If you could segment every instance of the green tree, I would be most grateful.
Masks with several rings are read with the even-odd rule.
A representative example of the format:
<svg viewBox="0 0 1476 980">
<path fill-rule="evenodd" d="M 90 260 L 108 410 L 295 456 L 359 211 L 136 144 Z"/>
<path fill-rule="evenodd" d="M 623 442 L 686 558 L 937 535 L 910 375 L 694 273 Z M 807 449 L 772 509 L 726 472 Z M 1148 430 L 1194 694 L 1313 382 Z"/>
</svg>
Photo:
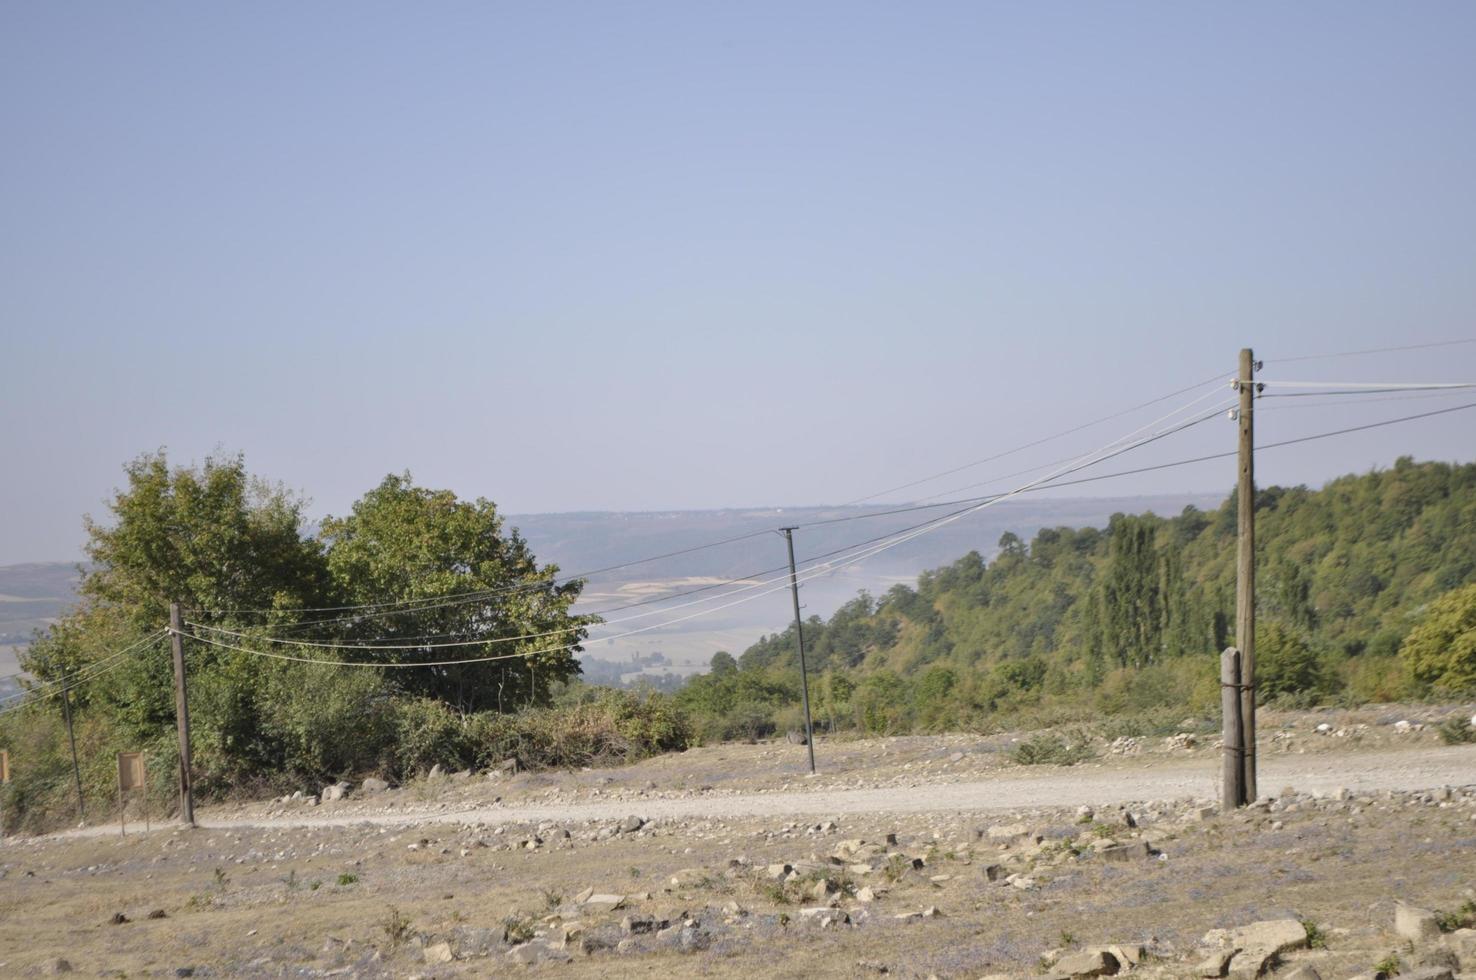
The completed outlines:
<svg viewBox="0 0 1476 980">
<path fill-rule="evenodd" d="M 1300 632 L 1276 620 L 1259 620 L 1256 625 L 1256 683 L 1258 697 L 1268 701 L 1275 698 L 1301 695 L 1308 699 L 1324 692 L 1324 673 L 1317 655 Z"/>
<path fill-rule="evenodd" d="M 721 677 L 738 671 L 738 662 L 731 654 L 725 651 L 717 651 L 710 660 L 709 671 L 713 676 Z"/>
<path fill-rule="evenodd" d="M 1399 654 L 1415 678 L 1423 683 L 1455 692 L 1476 691 L 1476 582 L 1445 594 L 1430 604 L 1422 621 L 1411 630 L 1401 646 Z"/>
<path fill-rule="evenodd" d="M 492 501 L 461 501 L 450 491 L 417 487 L 408 474 L 390 476 L 354 504 L 348 517 L 326 519 L 322 524 L 328 567 L 337 588 L 351 605 L 398 604 L 380 611 L 369 609 L 346 626 L 345 640 L 411 648 L 371 654 L 382 661 L 402 663 L 503 658 L 488 662 L 395 671 L 401 689 L 447 702 L 463 712 L 493 708 L 504 711 L 525 705 L 550 703 L 551 686 L 581 672 L 575 655 L 595 618 L 570 614 L 584 582 L 559 582 L 557 566 L 540 564 L 516 529 L 507 531 Z"/>
</svg>

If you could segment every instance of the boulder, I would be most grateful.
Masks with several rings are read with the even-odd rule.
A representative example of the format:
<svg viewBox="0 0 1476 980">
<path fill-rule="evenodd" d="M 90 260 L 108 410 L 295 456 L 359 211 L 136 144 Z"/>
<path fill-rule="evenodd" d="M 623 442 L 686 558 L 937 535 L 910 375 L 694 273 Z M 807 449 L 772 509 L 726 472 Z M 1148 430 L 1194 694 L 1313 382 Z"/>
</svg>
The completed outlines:
<svg viewBox="0 0 1476 980">
<path fill-rule="evenodd" d="M 1284 975 L 1283 980 L 1322 980 L 1320 973 L 1315 969 L 1308 965 L 1302 965 Z"/>
<path fill-rule="evenodd" d="M 1441 933 L 1437 916 L 1433 911 L 1401 904 L 1396 907 L 1395 918 L 1395 931 L 1403 939 L 1413 942 L 1422 942 L 1438 939 Z"/>
<path fill-rule="evenodd" d="M 1110 976 L 1118 973 L 1121 966 L 1116 958 L 1103 949 L 1081 951 L 1064 955 L 1047 972 L 1047 976 L 1059 980 L 1072 980 L 1072 978 Z"/>
<path fill-rule="evenodd" d="M 789 730 L 786 734 L 786 739 L 790 744 L 799 745 L 804 745 L 808 742 L 805 732 L 798 730 Z"/>
<path fill-rule="evenodd" d="M 340 781 L 324 787 L 321 791 L 320 797 L 323 802 L 337 801 L 346 798 L 352 790 L 351 784 L 345 781 Z"/>
<path fill-rule="evenodd" d="M 387 781 L 377 777 L 368 777 L 361 784 L 361 790 L 366 793 L 376 793 L 385 791 L 389 789 L 389 785 Z"/>
<path fill-rule="evenodd" d="M 1204 978 L 1222 978 L 1226 976 L 1233 958 L 1241 951 L 1237 948 L 1229 947 L 1215 951 L 1198 964 L 1195 970 L 1195 975 Z"/>
<path fill-rule="evenodd" d="M 432 766 L 427 775 L 428 779 L 436 779 L 443 778 L 446 774 L 444 767 L 438 763 Z"/>
<path fill-rule="evenodd" d="M 1290 950 L 1304 948 L 1307 944 L 1306 927 L 1297 919 L 1265 920 L 1229 930 L 1213 930 L 1204 937 L 1204 945 L 1226 949 L 1240 949 L 1230 964 L 1232 975 L 1239 976 L 1257 977 L 1275 965 L 1281 955 Z"/>
<path fill-rule="evenodd" d="M 442 964 L 452 962 L 455 958 L 449 942 L 440 942 L 426 947 L 423 951 L 424 962 L 428 964 Z"/>
<path fill-rule="evenodd" d="M 604 912 L 613 911 L 622 907 L 625 903 L 625 896 L 613 894 L 597 894 L 591 895 L 580 904 L 587 910 L 593 912 Z"/>
<path fill-rule="evenodd" d="M 1098 853 L 1106 861 L 1120 863 L 1127 863 L 1150 858 L 1153 854 L 1147 842 L 1137 841 L 1135 842 L 1111 844 L 1100 849 Z"/>
<path fill-rule="evenodd" d="M 1400 980 L 1454 980 L 1454 973 L 1449 967 L 1428 967 L 1413 970 L 1409 972 L 1399 974 Z"/>
<path fill-rule="evenodd" d="M 645 824 L 645 820 L 638 816 L 632 815 L 623 819 L 617 826 L 617 832 L 622 833 L 634 833 L 640 830 Z"/>
<path fill-rule="evenodd" d="M 799 916 L 802 921 L 818 925 L 822 928 L 827 928 L 849 923 L 849 916 L 843 910 L 827 907 L 812 907 L 799 910 Z"/>
</svg>

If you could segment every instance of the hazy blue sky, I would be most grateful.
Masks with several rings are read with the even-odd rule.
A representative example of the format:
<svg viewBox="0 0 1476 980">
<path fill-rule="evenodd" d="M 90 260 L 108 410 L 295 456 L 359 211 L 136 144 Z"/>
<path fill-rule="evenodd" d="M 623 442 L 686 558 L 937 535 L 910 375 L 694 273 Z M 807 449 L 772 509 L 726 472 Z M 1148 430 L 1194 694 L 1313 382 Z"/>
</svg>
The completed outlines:
<svg viewBox="0 0 1476 980">
<path fill-rule="evenodd" d="M 844 502 L 1233 369 L 1237 348 L 1253 344 L 1275 378 L 1476 380 L 1476 347 L 1277 365 L 1280 356 L 1476 336 L 1476 5 L 1468 3 L 761 3 L 99 4 L 12 1 L 0 7 L 0 562 L 78 556 L 83 511 L 98 513 L 126 458 L 163 445 L 183 463 L 223 446 L 337 514 L 392 469 L 520 512 Z M 1471 459 L 1475 412 L 1265 455 L 1263 482 L 1310 482 L 1413 455 Z M 1456 402 L 1438 399 L 1265 413 L 1266 441 Z M 1091 446 L 1151 419 L 1144 414 L 892 498 L 912 498 Z M 1229 488 L 1234 468 L 1224 461 L 1101 485 L 1102 492 Z M 1233 426 L 1216 420 L 1132 456 L 1142 464 L 1234 447 Z"/>
</svg>

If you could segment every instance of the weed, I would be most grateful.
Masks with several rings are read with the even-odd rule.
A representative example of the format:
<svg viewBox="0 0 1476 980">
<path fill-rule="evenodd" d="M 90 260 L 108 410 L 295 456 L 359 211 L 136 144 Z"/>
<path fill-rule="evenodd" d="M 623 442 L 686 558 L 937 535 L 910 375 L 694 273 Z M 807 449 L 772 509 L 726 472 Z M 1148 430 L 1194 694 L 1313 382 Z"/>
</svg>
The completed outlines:
<svg viewBox="0 0 1476 980">
<path fill-rule="evenodd" d="M 534 938 L 536 923 L 532 916 L 514 912 L 503 920 L 503 941 L 510 945 L 518 945 L 526 942 Z"/>
<path fill-rule="evenodd" d="M 889 882 L 895 883 L 903 877 L 911 867 L 911 863 L 904 855 L 890 855 L 886 864 L 882 869 L 883 874 Z"/>
<path fill-rule="evenodd" d="M 213 884 L 216 889 L 224 891 L 229 881 L 229 877 L 222 868 L 216 867 L 213 871 Z"/>
<path fill-rule="evenodd" d="M 296 891 L 299 887 L 299 883 L 295 869 L 291 869 L 288 876 L 284 880 L 285 885 L 289 891 Z"/>
<path fill-rule="evenodd" d="M 628 869 L 629 876 L 633 879 L 640 879 L 642 872 L 638 867 L 633 866 Z"/>
<path fill-rule="evenodd" d="M 1377 973 L 1383 973 L 1391 976 L 1398 975 L 1401 971 L 1402 962 L 1396 953 L 1390 952 L 1387 956 L 1373 965 L 1373 970 Z"/>
<path fill-rule="evenodd" d="M 350 872 L 343 872 L 338 875 L 337 880 L 337 885 L 341 887 L 351 886 L 359 881 L 358 875 Z"/>
<path fill-rule="evenodd" d="M 389 906 L 384 919 L 381 923 L 381 928 L 385 934 L 391 950 L 395 950 L 409 938 L 411 930 L 411 923 L 395 906 Z"/>
<path fill-rule="evenodd" d="M 309 883 L 309 889 L 312 891 L 317 891 L 321 887 L 322 883 L 320 880 L 314 880 Z"/>
<path fill-rule="evenodd" d="M 1328 936 L 1326 932 L 1318 924 L 1311 920 L 1303 919 L 1301 923 L 1305 931 L 1308 948 L 1313 949 L 1326 949 Z"/>
<path fill-rule="evenodd" d="M 546 908 L 550 911 L 556 910 L 563 902 L 563 894 L 555 889 L 542 889 L 542 895 Z"/>
<path fill-rule="evenodd" d="M 1059 945 L 1065 947 L 1076 945 L 1076 937 L 1070 932 L 1066 930 L 1062 930 L 1059 935 Z"/>
<path fill-rule="evenodd" d="M 1439 725 L 1438 731 L 1443 742 L 1449 745 L 1464 744 L 1476 742 L 1476 727 L 1471 726 L 1470 719 L 1463 716 L 1456 716 L 1446 720 Z"/>
<path fill-rule="evenodd" d="M 1437 910 L 1436 914 L 1439 927 L 1442 932 L 1451 932 L 1476 925 L 1476 901 L 1468 900 L 1464 904 L 1454 911 L 1445 911 Z"/>
</svg>

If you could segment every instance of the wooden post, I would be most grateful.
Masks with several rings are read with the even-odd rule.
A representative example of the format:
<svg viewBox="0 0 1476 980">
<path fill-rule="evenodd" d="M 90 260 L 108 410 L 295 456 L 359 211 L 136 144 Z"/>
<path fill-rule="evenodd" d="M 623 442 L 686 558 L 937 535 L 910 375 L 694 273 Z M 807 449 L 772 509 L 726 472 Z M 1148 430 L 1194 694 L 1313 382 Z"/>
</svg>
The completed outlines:
<svg viewBox="0 0 1476 980">
<path fill-rule="evenodd" d="M 1241 685 L 1240 653 L 1235 647 L 1224 649 L 1221 658 L 1221 679 L 1223 731 L 1222 811 L 1231 811 L 1245 804 L 1243 729 L 1241 711 Z"/>
<path fill-rule="evenodd" d="M 1255 573 L 1254 514 L 1255 490 L 1253 456 L 1254 450 L 1253 400 L 1255 393 L 1254 374 L 1256 367 L 1251 349 L 1240 350 L 1238 381 L 1239 395 L 1238 430 L 1238 526 L 1236 611 L 1237 616 L 1236 645 L 1240 653 L 1240 693 L 1243 740 L 1243 791 L 1247 803 L 1258 798 L 1256 771 L 1255 622 Z"/>
<path fill-rule="evenodd" d="M 181 822 L 190 827 L 195 827 L 193 803 L 189 716 L 188 711 L 186 678 L 182 639 L 182 619 L 178 603 L 170 603 L 170 631 L 172 647 L 180 762 L 179 775 Z"/>
<path fill-rule="evenodd" d="M 85 823 L 85 808 L 82 784 L 80 778 L 80 770 L 74 734 L 74 729 L 70 703 L 70 695 L 69 674 L 64 671 L 62 681 L 63 707 L 73 768 L 75 789 L 77 797 L 79 822 Z"/>
</svg>

